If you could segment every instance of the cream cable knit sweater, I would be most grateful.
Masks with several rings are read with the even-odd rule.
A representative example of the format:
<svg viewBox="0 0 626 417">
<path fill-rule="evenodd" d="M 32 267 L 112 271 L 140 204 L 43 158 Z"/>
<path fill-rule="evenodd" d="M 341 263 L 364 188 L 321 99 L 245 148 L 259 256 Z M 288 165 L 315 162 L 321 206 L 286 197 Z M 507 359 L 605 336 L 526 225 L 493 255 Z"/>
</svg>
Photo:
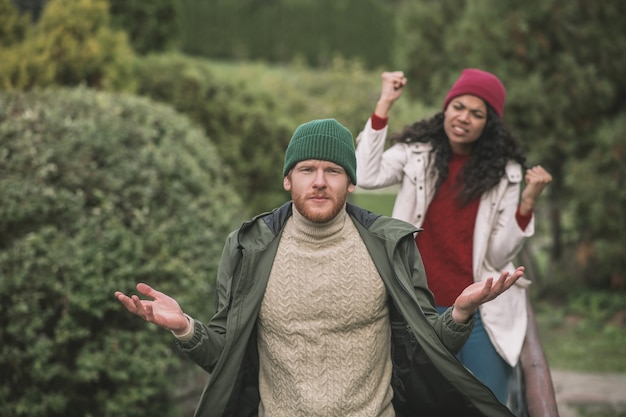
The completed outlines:
<svg viewBox="0 0 626 417">
<path fill-rule="evenodd" d="M 272 417 L 321 416 L 354 417 L 395 416 L 391 401 L 393 393 L 391 386 L 390 333 L 386 290 L 356 228 L 344 210 L 333 220 L 322 225 L 310 222 L 297 212 L 294 207 L 293 217 L 286 224 L 271 273 L 258 320 L 261 402 L 258 415 Z"/>
</svg>

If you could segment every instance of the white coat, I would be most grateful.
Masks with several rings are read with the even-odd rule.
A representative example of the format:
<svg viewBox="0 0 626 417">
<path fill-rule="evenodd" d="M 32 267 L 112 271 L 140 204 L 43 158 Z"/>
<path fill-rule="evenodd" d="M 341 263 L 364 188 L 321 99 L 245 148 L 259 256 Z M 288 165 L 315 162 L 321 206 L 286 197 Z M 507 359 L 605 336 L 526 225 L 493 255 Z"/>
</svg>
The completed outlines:
<svg viewBox="0 0 626 417">
<path fill-rule="evenodd" d="M 388 127 L 377 131 L 371 128 L 371 118 L 357 137 L 357 179 L 359 187 L 366 189 L 375 189 L 400 184 L 393 210 L 392 216 L 421 228 L 428 207 L 434 196 L 437 173 L 434 167 L 434 156 L 432 146 L 427 143 L 398 143 L 384 151 Z M 534 214 L 525 230 L 521 230 L 515 217 L 519 202 L 522 173 L 522 168 L 517 162 L 511 161 L 506 165 L 505 174 L 497 185 L 481 196 L 473 236 L 473 278 L 475 282 L 483 281 L 490 277 L 498 278 L 502 271 L 512 272 L 515 268 L 512 262 L 527 238 L 534 234 Z M 493 345 L 506 362 L 513 366 L 517 364 L 526 332 L 527 320 L 525 289 L 531 282 L 522 277 L 514 286 L 496 298 L 480 307 L 481 319 Z"/>
</svg>

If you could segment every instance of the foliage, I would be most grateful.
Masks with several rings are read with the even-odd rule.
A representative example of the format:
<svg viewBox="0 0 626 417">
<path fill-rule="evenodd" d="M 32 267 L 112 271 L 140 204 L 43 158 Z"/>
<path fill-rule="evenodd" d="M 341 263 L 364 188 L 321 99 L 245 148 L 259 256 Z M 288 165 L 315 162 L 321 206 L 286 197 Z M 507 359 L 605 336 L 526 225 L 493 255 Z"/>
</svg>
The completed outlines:
<svg viewBox="0 0 626 417">
<path fill-rule="evenodd" d="M 242 202 L 229 184 L 229 172 L 221 163 L 212 143 L 196 128 L 170 108 L 141 99 L 97 93 L 81 88 L 74 90 L 49 90 L 41 92 L 0 94 L 0 322 L 0 400 L 3 416 L 114 416 L 176 415 L 170 403 L 177 380 L 171 368 L 186 369 L 174 352 L 171 335 L 132 316 L 112 297 L 115 290 L 134 292 L 135 283 L 142 280 L 176 297 L 188 313 L 201 317 L 211 316 L 214 307 L 213 284 L 226 234 L 242 221 Z"/>
<path fill-rule="evenodd" d="M 139 93 L 169 104 L 199 124 L 216 145 L 223 163 L 236 173 L 232 180 L 234 191 L 246 196 L 250 215 L 266 211 L 286 201 L 286 195 L 282 187 L 282 169 L 284 153 L 294 127 L 276 112 L 278 96 L 255 90 L 253 80 L 243 77 L 233 77 L 227 74 L 221 77 L 216 76 L 209 62 L 180 55 L 153 55 L 141 60 L 138 70 L 140 82 Z"/>
<path fill-rule="evenodd" d="M 572 160 L 567 166 L 568 175 L 564 183 L 576 193 L 576 198 L 571 200 L 572 223 L 579 232 L 575 255 L 576 265 L 585 284 L 591 288 L 605 288 L 626 289 L 626 211 L 626 126 L 626 111 L 615 118 L 600 123 L 593 138 L 594 144 L 583 158 Z"/>
<path fill-rule="evenodd" d="M 152 52 L 158 52 L 173 49 L 177 46 L 179 35 L 179 13 L 180 5 L 179 1 L 171 0 L 132 1 L 124 0 L 108 0 L 112 19 L 112 26 L 121 30 L 125 30 L 135 51 L 141 54 Z"/>
<path fill-rule="evenodd" d="M 609 405 L 603 404 L 581 404 L 574 407 L 574 408 L 580 417 L 626 417 L 626 412 L 615 409 Z"/>
<path fill-rule="evenodd" d="M 32 22 L 38 20 L 45 5 L 48 0 L 10 0 L 20 12 L 26 14 L 31 17 Z"/>
<path fill-rule="evenodd" d="M 29 24 L 28 15 L 20 15 L 11 2 L 11 0 L 0 0 L 0 48 L 9 46 L 19 42 L 22 40 Z"/>
<path fill-rule="evenodd" d="M 233 76 L 244 77 L 256 80 L 256 87 L 281 98 L 278 104 L 280 112 L 295 120 L 296 125 L 317 118 L 335 118 L 351 130 L 354 136 L 358 134 L 371 114 L 380 95 L 381 81 L 381 72 L 368 70 L 357 61 L 351 61 L 336 55 L 327 69 L 315 69 L 304 65 L 297 60 L 288 65 L 240 64 L 217 64 L 216 69 L 217 73 L 227 73 Z M 403 101 L 394 106 L 394 116 L 390 121 L 390 128 L 399 128 L 432 111 L 416 102 Z"/>
<path fill-rule="evenodd" d="M 382 0 L 375 0 L 296 0 L 278 0 L 263 2 L 256 0 L 211 0 L 207 1 L 183 0 L 181 14 L 181 49 L 185 53 L 223 60 L 259 60 L 276 63 L 287 63 L 298 57 L 308 64 L 318 67 L 328 66 L 333 58 L 338 54 L 348 59 L 359 59 L 369 68 L 391 64 L 391 46 L 393 35 L 393 16 Z"/>
<path fill-rule="evenodd" d="M 625 354 L 626 338 L 626 295 L 622 292 L 615 292 L 580 290 L 572 290 L 560 304 L 550 300 L 535 302 L 536 317 L 543 345 L 550 365 L 557 368 L 583 371 L 606 372 L 626 372 L 626 364 L 623 359 Z"/>
<path fill-rule="evenodd" d="M 626 313 L 626 296 L 617 292 L 595 291 L 575 291 L 568 295 L 567 310 L 569 314 L 573 314 L 582 317 L 586 325 L 594 327 L 603 323 L 610 323 L 614 317 L 618 317 L 621 313 L 623 323 L 612 323 L 626 325 L 624 313 Z"/>
<path fill-rule="evenodd" d="M 393 43 L 393 50 L 394 62 L 396 68 L 403 71 L 408 79 L 406 89 L 411 96 L 427 104 L 440 107 L 443 102 L 445 93 L 451 84 L 450 79 L 450 72 L 455 73 L 457 69 L 449 68 L 453 59 L 464 60 L 468 58 L 466 51 L 449 51 L 447 43 L 450 35 L 458 31 L 457 25 L 469 3 L 446 0 L 423 0 L 421 1 L 407 1 L 402 3 L 394 21 L 396 28 L 396 37 Z M 453 58 L 452 54 L 458 55 Z"/>
<path fill-rule="evenodd" d="M 106 0 L 49 0 L 39 21 L 26 33 L 22 42 L 16 43 L 0 50 L 0 54 L 3 58 L 0 62 L 0 89 L 11 90 L 29 90 L 37 87 L 60 86 L 74 86 L 82 83 L 91 87 L 109 90 L 123 90 L 132 91 L 134 86 L 133 65 L 133 53 L 123 32 L 112 30 L 109 26 L 108 4 Z"/>
</svg>

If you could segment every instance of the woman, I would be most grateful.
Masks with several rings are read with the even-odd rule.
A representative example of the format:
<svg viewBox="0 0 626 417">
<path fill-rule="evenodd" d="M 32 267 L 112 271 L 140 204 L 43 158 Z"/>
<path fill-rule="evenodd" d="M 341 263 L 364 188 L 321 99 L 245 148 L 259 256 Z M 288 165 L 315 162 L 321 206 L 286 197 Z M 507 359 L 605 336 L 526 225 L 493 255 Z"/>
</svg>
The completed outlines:
<svg viewBox="0 0 626 417">
<path fill-rule="evenodd" d="M 526 239 L 534 233 L 534 206 L 536 200 L 552 178 L 541 166 L 530 167 L 523 175 L 525 157 L 519 145 L 502 122 L 506 94 L 504 86 L 495 75 L 478 69 L 465 69 L 444 98 L 443 111 L 426 120 L 418 121 L 391 136 L 392 146 L 385 150 L 388 115 L 393 104 L 400 96 L 407 81 L 401 71 L 383 73 L 381 95 L 374 112 L 357 138 L 357 172 L 360 188 L 373 189 L 400 184 L 392 215 L 423 229 L 415 238 L 424 263 L 429 286 L 433 293 L 439 310 L 444 311 L 467 285 L 505 270 L 514 271 L 512 262 Z M 475 328 L 458 358 L 493 391 L 501 402 L 507 403 L 509 377 L 519 358 L 527 324 L 525 289 L 529 281 L 521 280 L 503 296 L 482 306 L 476 314 Z M 526 184 L 520 195 L 523 176 Z"/>
</svg>

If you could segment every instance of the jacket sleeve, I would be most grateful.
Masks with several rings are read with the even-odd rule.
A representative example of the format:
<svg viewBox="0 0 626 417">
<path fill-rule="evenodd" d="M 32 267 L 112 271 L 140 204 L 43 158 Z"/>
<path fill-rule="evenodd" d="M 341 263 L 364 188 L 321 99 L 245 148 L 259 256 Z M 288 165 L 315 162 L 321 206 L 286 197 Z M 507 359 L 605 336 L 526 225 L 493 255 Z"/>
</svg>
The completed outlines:
<svg viewBox="0 0 626 417">
<path fill-rule="evenodd" d="M 440 316 L 435 324 L 435 329 L 441 340 L 448 350 L 454 354 L 458 353 L 466 342 L 470 335 L 474 325 L 474 319 L 473 315 L 468 323 L 456 323 L 452 317 L 453 306 L 450 307 Z"/>
<path fill-rule="evenodd" d="M 364 189 L 375 189 L 382 188 L 396 184 L 401 183 L 403 175 L 403 171 L 406 159 L 404 150 L 399 146 L 392 146 L 385 151 L 385 144 L 388 128 L 387 126 L 380 130 L 374 130 L 371 125 L 371 119 L 368 119 L 364 128 L 359 134 L 356 139 L 357 145 L 356 149 L 358 186 Z"/>
<path fill-rule="evenodd" d="M 237 263 L 238 250 L 236 244 L 236 232 L 232 232 L 227 238 L 219 265 L 216 283 L 217 311 L 207 324 L 195 319 L 193 321 L 194 331 L 191 337 L 186 340 L 177 339 L 176 343 L 180 350 L 186 354 L 191 360 L 208 372 L 212 371 L 225 345 L 226 333 L 226 326 L 230 302 L 232 277 Z"/>
<path fill-rule="evenodd" d="M 414 292 L 420 307 L 427 319 L 433 327 L 437 335 L 447 349 L 455 354 L 459 352 L 469 337 L 474 324 L 474 317 L 467 323 L 461 324 L 454 321 L 451 314 L 453 306 L 440 315 L 438 313 L 435 304 L 434 296 L 428 287 L 424 268 L 422 260 L 416 245 L 414 243 L 408 245 L 409 259 L 414 258 L 413 267 L 412 280 Z M 414 255 L 410 253 L 414 251 Z"/>
<path fill-rule="evenodd" d="M 500 271 L 517 256 L 527 238 L 534 234 L 534 215 L 524 231 L 519 226 L 516 219 L 516 213 L 519 202 L 520 181 L 509 181 L 503 195 L 496 210 L 495 218 L 488 236 L 488 244 L 485 255 L 486 264 L 496 271 Z"/>
</svg>

